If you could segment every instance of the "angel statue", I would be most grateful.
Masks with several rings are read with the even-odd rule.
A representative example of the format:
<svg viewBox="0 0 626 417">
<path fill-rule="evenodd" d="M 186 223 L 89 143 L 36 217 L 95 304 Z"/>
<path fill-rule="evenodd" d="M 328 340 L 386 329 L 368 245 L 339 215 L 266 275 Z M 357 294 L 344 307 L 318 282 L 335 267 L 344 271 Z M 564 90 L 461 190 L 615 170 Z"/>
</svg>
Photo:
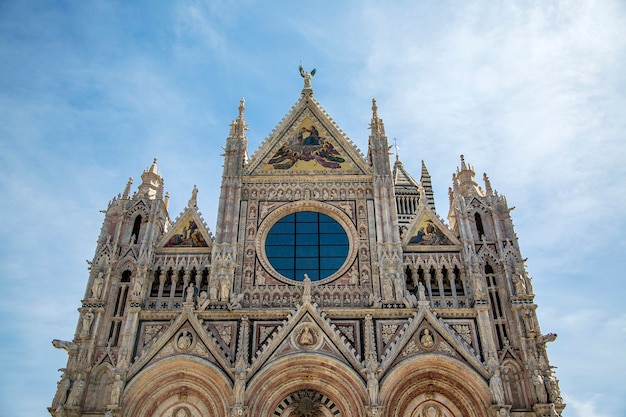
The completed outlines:
<svg viewBox="0 0 626 417">
<path fill-rule="evenodd" d="M 315 74 L 316 73 L 316 69 L 314 68 L 313 70 L 309 72 L 304 70 L 304 68 L 300 64 L 299 69 L 301 75 L 304 79 L 304 89 L 311 89 L 311 79 Z"/>
</svg>

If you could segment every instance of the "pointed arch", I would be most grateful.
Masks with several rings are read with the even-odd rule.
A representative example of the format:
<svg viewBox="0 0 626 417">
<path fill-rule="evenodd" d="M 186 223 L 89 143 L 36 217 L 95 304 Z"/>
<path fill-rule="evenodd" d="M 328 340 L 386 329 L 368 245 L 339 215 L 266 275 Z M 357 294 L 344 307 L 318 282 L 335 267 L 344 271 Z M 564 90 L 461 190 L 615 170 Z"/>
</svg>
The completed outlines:
<svg viewBox="0 0 626 417">
<path fill-rule="evenodd" d="M 522 366 L 515 360 L 509 357 L 502 362 L 502 378 L 504 383 L 505 395 L 509 403 L 515 408 L 525 408 L 528 404 L 528 399 L 525 394 L 530 391 L 529 390 Z"/>
<path fill-rule="evenodd" d="M 113 381 L 115 373 L 113 367 L 108 363 L 102 363 L 95 368 L 90 374 L 85 402 L 85 410 L 102 410 L 108 405 Z"/>
</svg>

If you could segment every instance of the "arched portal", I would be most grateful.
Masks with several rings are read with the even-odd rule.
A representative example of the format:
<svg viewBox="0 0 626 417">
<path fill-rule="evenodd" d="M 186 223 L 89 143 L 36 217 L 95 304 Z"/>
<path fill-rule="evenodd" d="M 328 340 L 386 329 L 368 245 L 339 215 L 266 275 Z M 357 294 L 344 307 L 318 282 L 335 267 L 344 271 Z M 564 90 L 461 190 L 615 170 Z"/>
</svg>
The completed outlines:
<svg viewBox="0 0 626 417">
<path fill-rule="evenodd" d="M 249 382 L 246 396 L 251 416 L 269 416 L 290 417 L 305 415 L 307 410 L 316 409 L 321 417 L 355 417 L 365 415 L 364 406 L 367 402 L 367 395 L 364 381 L 351 367 L 331 357 L 318 354 L 293 354 L 266 364 Z"/>
<path fill-rule="evenodd" d="M 457 360 L 437 355 L 423 355 L 403 361 L 384 377 L 381 383 L 380 395 L 382 404 L 386 405 L 386 416 L 391 417 L 486 417 L 490 415 L 491 396 L 487 383 L 479 373 Z"/>
<path fill-rule="evenodd" d="M 198 358 L 187 356 L 179 356 L 159 361 L 151 365 L 132 378 L 125 390 L 123 401 L 125 405 L 125 417 L 187 417 L 228 416 L 232 389 L 232 384 L 226 375 L 210 363 Z"/>
</svg>

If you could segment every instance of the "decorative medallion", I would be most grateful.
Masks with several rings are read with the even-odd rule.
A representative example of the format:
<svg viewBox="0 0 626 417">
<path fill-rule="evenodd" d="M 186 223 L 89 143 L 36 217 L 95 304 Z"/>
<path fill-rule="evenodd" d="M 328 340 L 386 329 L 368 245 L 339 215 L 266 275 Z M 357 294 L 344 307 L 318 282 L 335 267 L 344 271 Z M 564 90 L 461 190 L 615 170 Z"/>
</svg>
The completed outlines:
<svg viewBox="0 0 626 417">
<path fill-rule="evenodd" d="M 433 336 L 431 332 L 427 327 L 420 332 L 420 345 L 425 348 L 428 349 L 432 348 L 434 345 L 434 340 Z"/>
<path fill-rule="evenodd" d="M 317 348 L 321 343 L 322 339 L 319 334 L 318 330 L 312 326 L 308 323 L 304 323 L 296 327 L 292 335 L 292 339 L 296 345 L 306 350 L 312 350 Z"/>
<path fill-rule="evenodd" d="M 191 333 L 185 330 L 179 334 L 176 343 L 177 348 L 184 351 L 184 350 L 188 350 L 192 345 L 193 341 L 193 337 Z"/>
<path fill-rule="evenodd" d="M 315 332 L 310 327 L 306 326 L 300 333 L 300 334 L 297 339 L 299 344 L 306 347 L 311 346 L 315 344 L 315 338 L 316 340 Z"/>
</svg>

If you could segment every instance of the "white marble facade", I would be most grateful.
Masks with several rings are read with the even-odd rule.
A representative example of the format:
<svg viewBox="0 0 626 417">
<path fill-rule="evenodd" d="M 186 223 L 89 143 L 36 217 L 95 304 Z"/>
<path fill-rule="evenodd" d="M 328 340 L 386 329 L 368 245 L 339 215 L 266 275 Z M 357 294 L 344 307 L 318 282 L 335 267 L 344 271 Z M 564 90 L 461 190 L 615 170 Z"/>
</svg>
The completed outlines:
<svg viewBox="0 0 626 417">
<path fill-rule="evenodd" d="M 367 155 L 362 154 L 316 100 L 311 84 L 314 71 L 301 70 L 305 83 L 299 99 L 258 150 L 248 156 L 243 100 L 226 140 L 222 183 L 216 227 L 211 229 L 200 214 L 194 186 L 187 208 L 173 222 L 167 210 L 168 200 L 156 159 L 142 175 L 139 187 L 133 192 L 132 180 L 108 206 L 91 267 L 73 341 L 54 340 L 53 346 L 67 350 L 69 358 L 49 411 L 54 416 L 198 417 L 203 416 L 407 416 L 416 417 L 559 416 L 564 407 L 545 346 L 557 336 L 540 332 L 532 284 L 525 267 L 505 197 L 494 191 L 486 174 L 481 188 L 475 180 L 475 170 L 462 158 L 453 178 L 447 222 L 436 213 L 430 176 L 424 162 L 417 182 L 397 158 L 392 165 L 384 124 L 373 101 Z"/>
</svg>

